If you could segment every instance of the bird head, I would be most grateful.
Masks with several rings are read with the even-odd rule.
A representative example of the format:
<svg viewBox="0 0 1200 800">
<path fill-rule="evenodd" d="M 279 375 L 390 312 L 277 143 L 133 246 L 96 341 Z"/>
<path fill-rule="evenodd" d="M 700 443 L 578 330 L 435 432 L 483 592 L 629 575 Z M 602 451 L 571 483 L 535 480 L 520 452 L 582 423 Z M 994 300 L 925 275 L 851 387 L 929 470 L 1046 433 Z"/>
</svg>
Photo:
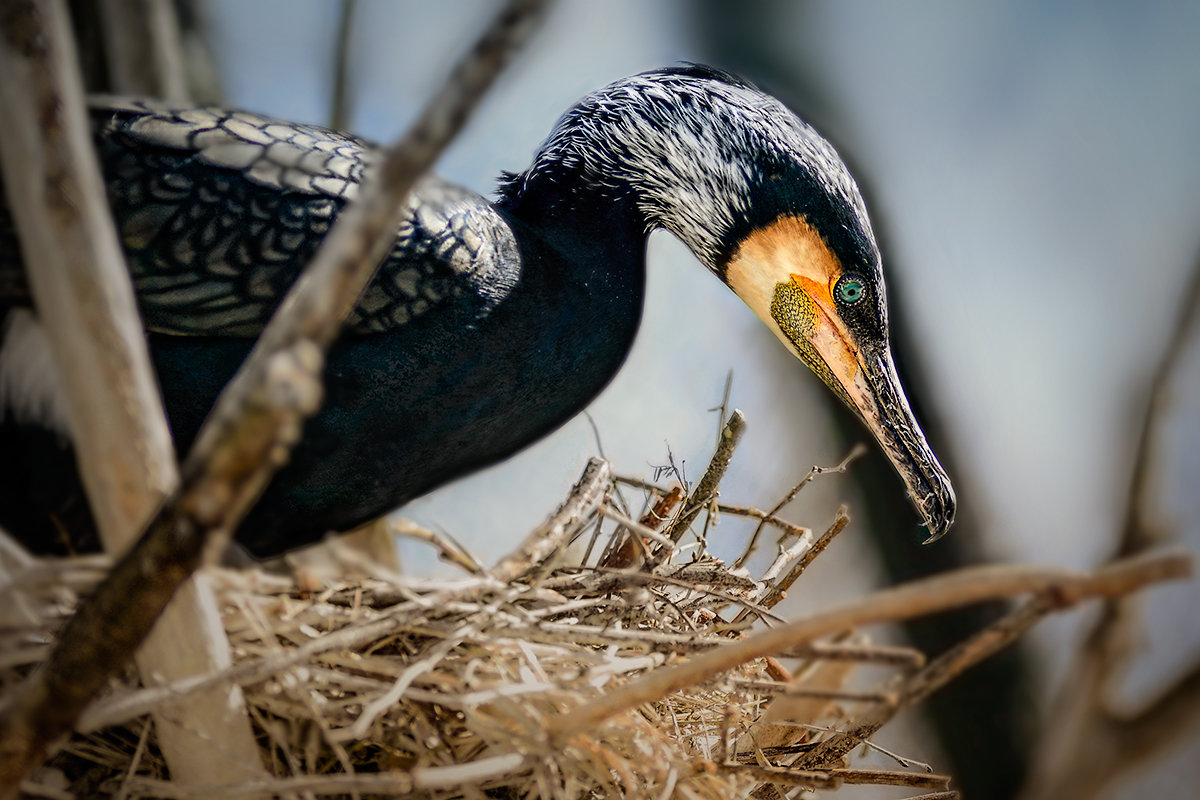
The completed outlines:
<svg viewBox="0 0 1200 800">
<path fill-rule="evenodd" d="M 896 372 L 889 342 L 887 302 L 881 260 L 865 207 L 853 178 L 831 145 L 779 103 L 745 84 L 733 83 L 735 93 L 758 94 L 757 103 L 744 105 L 731 122 L 742 130 L 744 151 L 755 153 L 734 172 L 745 180 L 739 188 L 745 196 L 732 224 L 722 232 L 722 242 L 710 267 L 798 357 L 861 419 L 891 460 L 929 531 L 929 542 L 945 534 L 953 522 L 957 503 L 950 479 L 934 454 L 912 412 Z"/>
<path fill-rule="evenodd" d="M 926 440 L 909 406 L 895 369 L 888 338 L 886 297 L 878 260 L 845 261 L 806 215 L 786 214 L 746 233 L 723 266 L 722 278 L 796 356 L 802 360 L 859 418 L 879 442 L 905 483 L 910 497 L 930 530 L 929 542 L 945 534 L 954 520 L 956 502 L 952 484 Z"/>
<path fill-rule="evenodd" d="M 591 94 L 564 115 L 521 181 L 536 180 L 544 169 L 571 169 L 595 191 L 632 197 L 649 229 L 666 228 L 684 242 L 857 416 L 878 441 L 900 475 L 933 540 L 945 534 L 954 520 L 956 502 L 952 485 L 915 420 L 896 373 L 889 342 L 886 295 L 879 252 L 858 187 L 832 145 L 777 100 L 733 76 L 703 66 L 691 65 L 635 75 Z"/>
</svg>

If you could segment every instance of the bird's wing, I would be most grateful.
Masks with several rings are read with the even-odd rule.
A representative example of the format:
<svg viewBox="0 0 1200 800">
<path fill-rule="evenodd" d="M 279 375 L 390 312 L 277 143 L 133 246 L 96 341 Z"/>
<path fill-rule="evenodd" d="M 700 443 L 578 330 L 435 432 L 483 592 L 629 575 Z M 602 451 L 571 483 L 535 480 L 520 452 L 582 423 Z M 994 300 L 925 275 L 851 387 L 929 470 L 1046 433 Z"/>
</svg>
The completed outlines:
<svg viewBox="0 0 1200 800">
<path fill-rule="evenodd" d="M 283 122 L 248 113 L 205 108 L 175 110 L 154 103 L 106 100 L 92 106 L 96 140 L 110 203 L 148 328 L 169 334 L 244 337 L 257 335 L 347 202 L 356 197 L 359 185 L 378 157 L 376 148 L 360 139 L 315 126 Z M 447 304 L 461 303 L 484 315 L 504 298 L 519 277 L 520 258 L 509 227 L 483 198 L 435 178 L 425 178 L 414 191 L 394 246 L 348 321 L 348 331 L 366 334 L 386 331 Z M 0 264 L 0 289 L 9 299 L 20 294 L 21 275 L 13 276 L 10 262 Z M 0 261 L 11 262 L 4 245 L 0 241 Z M 0 238 L 11 235 L 0 226 Z"/>
</svg>

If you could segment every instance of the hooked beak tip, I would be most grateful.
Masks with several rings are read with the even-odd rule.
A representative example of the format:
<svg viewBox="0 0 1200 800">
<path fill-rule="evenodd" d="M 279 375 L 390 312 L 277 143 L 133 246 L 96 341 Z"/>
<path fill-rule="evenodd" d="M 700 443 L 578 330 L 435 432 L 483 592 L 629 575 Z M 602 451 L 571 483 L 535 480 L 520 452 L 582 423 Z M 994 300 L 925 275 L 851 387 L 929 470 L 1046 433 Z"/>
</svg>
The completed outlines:
<svg viewBox="0 0 1200 800">
<path fill-rule="evenodd" d="M 950 525 L 943 525 L 938 528 L 930 528 L 930 534 L 922 541 L 922 545 L 929 545 L 941 539 L 949 531 Z"/>
<path fill-rule="evenodd" d="M 932 544 L 946 535 L 955 522 L 957 500 L 947 477 L 942 487 L 946 493 L 942 496 L 934 496 L 935 508 L 924 508 L 925 524 L 929 531 L 929 535 L 921 544 L 926 545 Z"/>
</svg>

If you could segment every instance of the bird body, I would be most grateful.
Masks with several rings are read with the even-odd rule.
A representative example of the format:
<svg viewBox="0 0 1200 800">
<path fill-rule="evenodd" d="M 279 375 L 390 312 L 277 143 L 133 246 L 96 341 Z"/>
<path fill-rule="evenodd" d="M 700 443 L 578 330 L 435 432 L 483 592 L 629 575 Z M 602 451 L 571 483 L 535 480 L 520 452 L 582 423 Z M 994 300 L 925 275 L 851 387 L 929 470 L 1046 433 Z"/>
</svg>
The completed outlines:
<svg viewBox="0 0 1200 800">
<path fill-rule="evenodd" d="M 731 77 L 697 66 L 637 75 L 594 93 L 565 114 L 524 173 L 506 176 L 496 204 L 432 177 L 417 185 L 393 247 L 328 355 L 325 405 L 306 426 L 303 439 L 238 532 L 238 539 L 257 555 L 269 555 L 360 524 L 463 474 L 501 460 L 573 417 L 609 382 L 631 348 L 643 307 L 646 236 L 656 227 L 670 230 L 774 328 L 781 339 L 854 407 L 862 380 L 816 350 L 860 331 L 865 359 L 889 361 L 880 260 L 860 196 L 834 149 L 778 102 Z M 98 153 L 116 226 L 128 258 L 173 435 L 183 452 L 264 324 L 377 157 L 374 147 L 346 134 L 215 109 L 174 109 L 121 101 L 94 109 Z M 86 545 L 89 516 L 77 497 L 64 415 L 55 410 L 54 380 L 33 380 L 36 335 L 16 249 L 0 218 L 0 306 L 7 318 L 0 350 L 0 447 L 14 455 L 0 474 L 0 523 L 37 549 L 52 549 L 59 527 L 71 530 L 71 546 Z M 911 460 L 921 477 L 908 485 L 924 514 L 942 530 L 953 515 L 953 495 L 895 385 L 876 431 L 895 460 Z M 843 265 L 851 265 L 861 294 L 832 314 Z M 792 262 L 798 257 L 825 270 L 817 282 Z M 774 257 L 792 266 L 760 268 Z"/>
</svg>

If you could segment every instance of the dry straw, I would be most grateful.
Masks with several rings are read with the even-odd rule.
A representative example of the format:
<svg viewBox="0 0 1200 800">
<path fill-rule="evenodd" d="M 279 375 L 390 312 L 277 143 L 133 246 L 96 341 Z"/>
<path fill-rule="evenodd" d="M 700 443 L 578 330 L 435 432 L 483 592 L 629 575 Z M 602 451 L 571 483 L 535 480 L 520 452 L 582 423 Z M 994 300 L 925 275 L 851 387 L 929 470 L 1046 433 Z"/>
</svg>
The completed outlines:
<svg viewBox="0 0 1200 800">
<path fill-rule="evenodd" d="M 734 413 L 707 474 L 692 492 L 613 478 L 606 462 L 593 459 L 565 503 L 514 552 L 489 571 L 443 536 L 420 534 L 462 573 L 454 579 L 418 579 L 383 569 L 343 543 L 326 544 L 328 562 L 341 566 L 337 577 L 215 569 L 202 573 L 217 593 L 235 660 L 232 667 L 199 679 L 152 689 L 139 688 L 132 671 L 88 710 L 70 739 L 23 790 L 32 797 L 135 797 L 694 798 L 782 797 L 864 783 L 908 786 L 912 797 L 956 797 L 948 777 L 898 757 L 896 770 L 854 769 L 847 756 L 893 715 L 1021 633 L 1047 612 L 1095 594 L 1115 594 L 1182 571 L 1181 558 L 1171 555 L 1120 563 L 1092 575 L 1031 568 L 986 568 L 897 588 L 788 624 L 770 610 L 848 519 L 841 509 L 821 536 L 760 510 L 720 506 L 759 520 L 778 532 L 775 555 L 756 578 L 719 562 L 673 521 L 690 514 L 692 532 L 718 507 L 715 488 L 743 423 Z M 169 719 L 179 696 L 230 683 L 241 686 L 260 750 L 228 753 L 227 759 L 265 763 L 270 778 L 196 786 L 172 782 L 157 747 L 150 712 Z M 8 695 L 44 656 L 57 628 L 107 567 L 103 557 L 32 560 L 7 543 L 2 554 L 9 570 L 1 594 L 0 682 Z M 1033 596 L 1000 622 L 930 663 L 916 650 L 871 645 L 856 626 L 1021 592 Z M 883 664 L 885 679 L 866 688 L 850 682 L 862 663 Z M 626 507 L 617 487 L 630 483 L 644 496 L 640 511 Z"/>
</svg>

